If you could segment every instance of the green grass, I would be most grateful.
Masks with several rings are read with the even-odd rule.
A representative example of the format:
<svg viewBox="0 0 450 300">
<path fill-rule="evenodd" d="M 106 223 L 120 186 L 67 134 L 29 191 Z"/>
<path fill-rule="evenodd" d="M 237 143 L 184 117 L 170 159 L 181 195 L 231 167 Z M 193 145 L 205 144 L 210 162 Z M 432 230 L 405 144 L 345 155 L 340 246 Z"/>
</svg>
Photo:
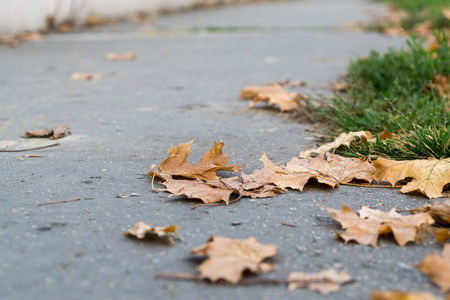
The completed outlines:
<svg viewBox="0 0 450 300">
<path fill-rule="evenodd" d="M 410 30 L 416 25 L 422 22 L 427 21 L 431 21 L 435 28 L 441 29 L 450 27 L 450 21 L 442 14 L 442 9 L 446 8 L 450 8 L 450 0 L 381 0 L 385 2 L 388 2 L 405 11 L 408 13 L 408 16 L 403 20 L 402 25 L 406 30 Z"/>
<path fill-rule="evenodd" d="M 416 125 L 411 131 L 402 133 L 399 137 L 392 139 L 381 140 L 378 135 L 376 141 L 372 143 L 368 143 L 360 139 L 358 139 L 350 144 L 350 148 L 341 147 L 338 152 L 343 155 L 353 157 L 384 157 L 397 160 L 426 159 L 432 157 L 439 159 L 450 157 L 450 131 L 447 124 L 441 124 L 422 127 Z"/>
<path fill-rule="evenodd" d="M 334 133 L 364 130 L 368 130 L 374 133 L 382 132 L 385 127 L 388 131 L 401 134 L 397 140 L 378 141 L 368 146 L 361 142 L 345 154 L 356 156 L 378 155 L 390 157 L 397 159 L 411 159 L 429 157 L 449 157 L 449 138 L 447 120 L 450 120 L 450 112 L 444 108 L 450 100 L 445 97 L 440 97 L 436 92 L 427 88 L 435 74 L 450 75 L 450 47 L 448 43 L 448 37 L 444 34 L 437 34 L 438 48 L 432 51 L 428 51 L 423 43 L 415 37 L 410 38 L 407 49 L 399 51 L 390 49 L 384 55 L 374 51 L 366 58 L 351 62 L 346 80 L 350 87 L 347 96 L 337 96 L 330 105 L 312 108 L 310 114 L 315 121 L 328 122 L 333 124 Z"/>
</svg>

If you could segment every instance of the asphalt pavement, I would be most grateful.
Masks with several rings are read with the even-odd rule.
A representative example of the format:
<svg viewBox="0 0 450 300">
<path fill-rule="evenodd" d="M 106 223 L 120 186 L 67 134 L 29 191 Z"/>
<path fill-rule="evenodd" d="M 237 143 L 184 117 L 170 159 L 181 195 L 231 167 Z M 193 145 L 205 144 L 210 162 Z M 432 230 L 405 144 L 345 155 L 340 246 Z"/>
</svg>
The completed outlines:
<svg viewBox="0 0 450 300">
<path fill-rule="evenodd" d="M 428 200 L 420 196 L 399 194 L 396 190 L 344 186 L 334 189 L 315 184 L 307 185 L 302 193 L 291 191 L 277 197 L 257 200 L 244 199 L 229 206 L 190 208 L 195 201 L 165 199 L 151 190 L 149 178 L 143 175 L 151 164 L 158 164 L 166 157 L 169 146 L 194 139 L 191 162 L 195 162 L 212 146 L 214 140 L 222 140 L 232 163 L 244 165 L 247 173 L 263 165 L 258 159 L 264 152 L 277 163 L 287 162 L 301 150 L 315 145 L 305 131 L 310 125 L 298 122 L 273 109 L 256 108 L 241 114 L 234 114 L 248 105 L 237 99 L 242 87 L 287 79 L 306 81 L 308 86 L 295 91 L 330 95 L 329 87 L 346 69 L 350 60 L 366 55 L 373 49 L 381 51 L 404 45 L 405 40 L 366 32 L 345 31 L 345 21 L 368 20 L 367 10 L 385 10 L 380 4 L 358 0 L 304 0 L 300 1 L 241 5 L 160 16 L 153 24 L 135 25 L 125 22 L 114 26 L 63 34 L 49 34 L 42 42 L 23 43 L 17 48 L 0 47 L 0 148 L 8 147 L 12 149 L 45 145 L 53 141 L 20 139 L 24 130 L 64 125 L 70 127 L 73 135 L 59 140 L 62 146 L 37 151 L 42 157 L 25 158 L 23 153 L 0 153 L 0 290 L 4 299 L 324 299 L 318 293 L 302 289 L 289 292 L 285 286 L 249 286 L 227 287 L 204 283 L 155 280 L 157 272 L 169 270 L 195 274 L 198 261 L 189 252 L 191 248 L 202 244 L 212 235 L 239 238 L 253 236 L 263 243 L 278 244 L 278 256 L 272 260 L 278 270 L 259 276 L 266 278 L 282 278 L 292 271 L 316 272 L 329 268 L 348 271 L 357 281 L 345 286 L 329 299 L 367 299 L 371 290 L 392 289 L 439 292 L 414 266 L 422 260 L 426 253 L 439 251 L 439 246 L 431 244 L 400 247 L 391 239 L 380 239 L 379 248 L 344 243 L 333 234 L 341 228 L 320 209 L 321 204 L 339 209 L 345 200 L 353 210 L 366 205 L 387 210 L 394 206 L 403 209 L 424 205 Z M 183 241 L 171 246 L 125 238 L 122 233 L 140 220 L 154 226 L 178 224 Z M 103 57 L 106 52 L 120 53 L 131 50 L 139 53 L 136 61 L 110 62 Z M 89 82 L 77 82 L 70 79 L 71 72 L 101 72 L 104 78 Z M 35 207 L 40 203 L 78 197 L 94 199 Z M 116 198 L 116 194 L 139 193 L 138 197 Z M 293 223 L 298 227 L 282 226 L 281 222 Z"/>
</svg>

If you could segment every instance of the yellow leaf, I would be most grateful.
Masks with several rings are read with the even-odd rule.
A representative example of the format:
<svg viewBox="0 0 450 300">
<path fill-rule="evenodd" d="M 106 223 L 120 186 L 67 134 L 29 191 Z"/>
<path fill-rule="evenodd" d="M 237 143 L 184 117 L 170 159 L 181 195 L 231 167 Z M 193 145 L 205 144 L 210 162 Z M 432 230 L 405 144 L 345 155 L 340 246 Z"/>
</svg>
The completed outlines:
<svg viewBox="0 0 450 300">
<path fill-rule="evenodd" d="M 394 185 L 399 181 L 408 178 L 412 178 L 412 181 L 403 186 L 400 191 L 403 193 L 417 191 L 422 193 L 431 199 L 436 198 L 443 197 L 442 193 L 444 186 L 450 182 L 450 159 L 443 159 L 439 160 L 435 159 L 406 161 L 396 161 L 382 158 L 378 158 L 374 163 L 375 170 L 375 174 L 374 178 L 379 182 L 384 181 L 388 182 Z"/>
</svg>

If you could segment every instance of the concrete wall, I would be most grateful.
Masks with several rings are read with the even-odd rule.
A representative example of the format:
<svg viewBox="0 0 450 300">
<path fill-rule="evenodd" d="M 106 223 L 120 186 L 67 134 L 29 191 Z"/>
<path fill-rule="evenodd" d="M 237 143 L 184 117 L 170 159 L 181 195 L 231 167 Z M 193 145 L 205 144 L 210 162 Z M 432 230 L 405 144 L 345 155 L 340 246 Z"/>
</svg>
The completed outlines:
<svg viewBox="0 0 450 300">
<path fill-rule="evenodd" d="M 0 34 L 9 34 L 29 30 L 36 30 L 45 28 L 47 15 L 55 15 L 56 23 L 69 18 L 75 11 L 76 15 L 76 20 L 82 21 L 89 13 L 94 13 L 102 16 L 119 17 L 135 12 L 141 11 L 156 12 L 163 10 L 173 10 L 185 8 L 195 5 L 202 4 L 213 4 L 225 2 L 238 2 L 243 0 L 0 0 Z"/>
</svg>

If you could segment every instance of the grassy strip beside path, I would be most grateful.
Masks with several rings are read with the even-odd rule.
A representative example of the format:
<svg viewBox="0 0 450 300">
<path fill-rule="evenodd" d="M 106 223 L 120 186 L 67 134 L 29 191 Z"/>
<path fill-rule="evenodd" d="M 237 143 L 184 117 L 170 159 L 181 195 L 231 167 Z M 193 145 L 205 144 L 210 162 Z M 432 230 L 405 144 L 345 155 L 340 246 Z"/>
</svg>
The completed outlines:
<svg viewBox="0 0 450 300">
<path fill-rule="evenodd" d="M 400 135 L 393 139 L 381 140 L 379 137 L 375 143 L 367 143 L 360 140 L 351 144 L 350 150 L 342 149 L 341 153 L 350 156 L 381 156 L 397 159 L 415 159 L 431 157 L 441 158 L 450 157 L 450 151 L 449 147 L 450 137 L 447 120 L 450 120 L 449 87 L 450 89 L 450 49 L 448 37 L 444 32 L 436 34 L 437 43 L 429 48 L 421 41 L 414 37 L 409 40 L 407 49 L 399 51 L 391 49 L 384 54 L 373 51 L 369 56 L 352 62 L 348 70 L 346 81 L 349 86 L 347 96 L 338 96 L 332 100 L 332 104 L 313 108 L 311 114 L 315 121 L 331 123 L 336 132 L 344 132 L 366 130 L 376 133 L 386 130 Z"/>
</svg>

